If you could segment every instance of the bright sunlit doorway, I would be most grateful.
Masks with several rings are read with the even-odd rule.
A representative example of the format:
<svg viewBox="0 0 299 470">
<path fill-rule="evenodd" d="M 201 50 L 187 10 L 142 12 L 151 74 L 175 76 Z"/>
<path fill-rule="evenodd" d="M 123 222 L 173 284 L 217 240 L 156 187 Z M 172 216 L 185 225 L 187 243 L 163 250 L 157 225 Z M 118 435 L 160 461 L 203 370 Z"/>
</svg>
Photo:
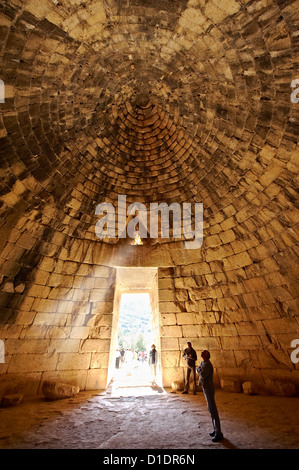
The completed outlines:
<svg viewBox="0 0 299 470">
<path fill-rule="evenodd" d="M 158 299 L 157 268 L 117 268 L 111 342 L 109 361 L 108 382 L 110 392 L 116 396 L 132 396 L 156 394 L 165 392 L 161 386 L 160 345 L 160 327 L 158 305 Z M 149 354 L 153 343 L 156 347 L 158 359 L 156 368 L 149 366 Z"/>
</svg>

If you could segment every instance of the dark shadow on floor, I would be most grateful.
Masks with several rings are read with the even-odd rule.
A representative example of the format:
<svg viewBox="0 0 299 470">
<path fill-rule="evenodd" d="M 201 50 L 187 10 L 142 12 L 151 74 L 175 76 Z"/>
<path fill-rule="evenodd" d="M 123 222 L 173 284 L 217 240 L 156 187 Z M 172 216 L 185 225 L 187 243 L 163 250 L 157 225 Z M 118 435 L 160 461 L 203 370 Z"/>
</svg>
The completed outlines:
<svg viewBox="0 0 299 470">
<path fill-rule="evenodd" d="M 229 449 L 238 449 L 238 447 L 232 443 L 232 442 L 225 438 L 221 441 L 221 444 L 225 447 Z"/>
</svg>

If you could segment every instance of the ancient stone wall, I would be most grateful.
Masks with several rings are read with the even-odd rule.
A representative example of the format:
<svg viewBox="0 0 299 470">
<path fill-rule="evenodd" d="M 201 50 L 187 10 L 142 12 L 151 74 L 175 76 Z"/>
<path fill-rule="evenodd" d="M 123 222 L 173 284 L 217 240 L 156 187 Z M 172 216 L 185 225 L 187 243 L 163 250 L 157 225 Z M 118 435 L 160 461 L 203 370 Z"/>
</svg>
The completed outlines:
<svg viewBox="0 0 299 470">
<path fill-rule="evenodd" d="M 37 392 L 42 378 L 57 377 L 76 381 L 82 388 L 103 387 L 107 373 L 112 320 L 115 266 L 159 267 L 159 308 L 161 324 L 161 346 L 165 385 L 183 376 L 181 353 L 188 339 L 199 352 L 202 347 L 211 350 L 218 378 L 232 376 L 263 383 L 267 377 L 278 377 L 298 384 L 298 365 L 290 361 L 291 341 L 299 336 L 298 314 L 299 270 L 298 245 L 298 134 L 299 104 L 291 98 L 291 83 L 298 78 L 298 5 L 296 0 L 160 0 L 97 0 L 90 2 L 75 0 L 2 0 L 0 7 L 0 78 L 5 86 L 5 101 L 0 103 L 0 339 L 5 340 L 6 362 L 0 365 L 2 387 L 10 388 L 22 380 L 30 393 Z M 168 238 L 147 239 L 141 247 L 130 246 L 127 239 L 99 239 L 95 234 L 97 204 L 108 202 L 116 207 L 119 195 L 127 196 L 127 203 L 143 202 L 148 210 L 152 202 L 204 204 L 203 246 L 197 250 L 184 249 L 183 238 L 177 240 L 171 231 Z"/>
<path fill-rule="evenodd" d="M 5 342 L 5 363 L 1 364 L 0 387 L 1 393 L 22 389 L 26 394 L 39 393 L 42 380 L 57 379 L 79 385 L 81 389 L 102 389 L 106 387 L 111 332 L 115 271 L 110 268 L 45 256 L 25 284 L 22 303 L 18 307 L 13 323 L 0 324 L 0 336 Z"/>
<path fill-rule="evenodd" d="M 233 265 L 231 269 L 224 270 L 223 265 L 230 257 L 204 262 L 170 268 L 160 268 L 159 273 L 159 294 L 162 325 L 161 334 L 164 365 L 169 368 L 169 373 L 172 380 L 181 380 L 183 363 L 181 357 L 187 341 L 191 341 L 198 354 L 199 362 L 202 349 L 209 349 L 216 369 L 219 383 L 219 378 L 236 378 L 242 381 L 250 380 L 264 386 L 266 379 L 276 379 L 289 380 L 298 385 L 299 377 L 298 365 L 291 362 L 290 356 L 292 351 L 291 342 L 298 333 L 298 319 L 296 303 L 292 298 L 294 273 L 296 269 L 291 264 L 291 256 L 289 260 L 289 269 L 290 277 L 283 277 L 280 271 L 286 269 L 287 257 L 283 257 L 284 268 L 271 256 L 267 256 L 258 262 L 250 259 L 251 250 L 238 257 L 239 263 L 237 268 Z M 268 266 L 273 268 L 269 274 Z"/>
</svg>

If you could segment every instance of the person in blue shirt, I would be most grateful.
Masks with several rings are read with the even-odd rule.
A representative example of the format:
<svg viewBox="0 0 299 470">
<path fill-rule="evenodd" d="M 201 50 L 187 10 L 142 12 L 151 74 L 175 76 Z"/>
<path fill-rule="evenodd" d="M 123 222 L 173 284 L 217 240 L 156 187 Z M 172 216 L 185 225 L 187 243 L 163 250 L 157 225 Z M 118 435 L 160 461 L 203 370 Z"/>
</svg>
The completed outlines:
<svg viewBox="0 0 299 470">
<path fill-rule="evenodd" d="M 199 376 L 199 380 L 203 390 L 207 403 L 208 409 L 211 415 L 214 431 L 210 433 L 213 442 L 217 442 L 223 440 L 223 435 L 221 429 L 220 421 L 216 404 L 215 399 L 215 391 L 213 381 L 213 366 L 210 360 L 210 352 L 206 350 L 202 350 L 201 356 L 203 360 L 200 365 L 197 369 Z"/>
</svg>

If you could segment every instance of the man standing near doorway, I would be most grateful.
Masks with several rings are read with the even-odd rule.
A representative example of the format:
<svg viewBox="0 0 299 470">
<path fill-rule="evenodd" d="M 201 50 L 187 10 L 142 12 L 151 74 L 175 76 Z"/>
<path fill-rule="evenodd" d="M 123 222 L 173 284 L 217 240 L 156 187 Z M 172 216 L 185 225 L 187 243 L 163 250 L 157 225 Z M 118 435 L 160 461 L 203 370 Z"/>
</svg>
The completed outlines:
<svg viewBox="0 0 299 470">
<path fill-rule="evenodd" d="M 196 395 L 196 373 L 195 368 L 197 357 L 196 351 L 192 348 L 192 346 L 191 342 L 187 342 L 187 347 L 184 351 L 183 356 L 187 363 L 187 373 L 185 387 L 184 391 L 181 393 L 186 394 L 188 394 L 189 387 L 189 383 L 191 371 L 192 371 L 193 375 L 193 379 L 194 383 L 193 388 L 193 394 Z"/>
<path fill-rule="evenodd" d="M 122 347 L 120 351 L 120 359 L 121 367 L 124 363 L 125 357 L 125 351 L 123 347 Z"/>
<path fill-rule="evenodd" d="M 213 366 L 210 360 L 210 352 L 204 349 L 201 354 L 203 361 L 197 369 L 200 377 L 200 380 L 207 403 L 208 409 L 211 415 L 214 431 L 210 433 L 213 442 L 217 442 L 223 440 L 223 435 L 221 431 L 220 421 L 217 408 L 214 397 L 215 391 L 213 381 Z"/>
</svg>

